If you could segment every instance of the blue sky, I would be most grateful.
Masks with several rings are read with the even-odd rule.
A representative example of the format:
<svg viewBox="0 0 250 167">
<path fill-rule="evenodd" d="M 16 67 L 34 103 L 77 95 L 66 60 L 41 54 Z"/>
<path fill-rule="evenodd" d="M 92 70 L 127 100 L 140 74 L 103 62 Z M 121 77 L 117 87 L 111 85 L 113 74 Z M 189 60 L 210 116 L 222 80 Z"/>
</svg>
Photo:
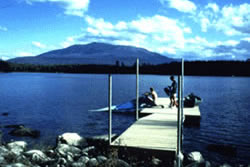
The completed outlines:
<svg viewBox="0 0 250 167">
<path fill-rule="evenodd" d="M 136 0 L 132 1 L 128 0 L 13 0 L 3 1 L 0 4 L 0 58 L 7 59 L 23 56 L 35 56 L 51 50 L 64 48 L 76 44 L 84 44 L 92 42 L 104 42 L 113 44 L 130 45 L 147 49 L 172 58 L 183 58 L 186 60 L 245 60 L 250 58 L 250 2 L 247 0 L 154 0 Z"/>
</svg>

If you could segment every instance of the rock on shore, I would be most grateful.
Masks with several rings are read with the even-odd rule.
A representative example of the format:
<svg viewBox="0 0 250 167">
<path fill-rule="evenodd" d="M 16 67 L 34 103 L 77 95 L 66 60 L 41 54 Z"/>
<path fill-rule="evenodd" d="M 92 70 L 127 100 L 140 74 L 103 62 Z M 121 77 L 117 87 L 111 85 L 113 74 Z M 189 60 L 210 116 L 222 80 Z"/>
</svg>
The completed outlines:
<svg viewBox="0 0 250 167">
<path fill-rule="evenodd" d="M 166 159 L 167 157 L 162 158 L 151 156 L 147 156 L 142 159 L 138 158 L 132 153 L 125 149 L 125 152 L 120 152 L 114 151 L 108 147 L 108 141 L 106 141 L 106 138 L 96 138 L 86 139 L 80 136 L 76 133 L 65 133 L 57 137 L 57 143 L 55 147 L 48 148 L 39 150 L 37 149 L 27 149 L 27 143 L 23 141 L 17 141 L 8 143 L 4 145 L 0 145 L 0 167 L 112 167 L 157 167 L 174 166 L 174 162 L 167 162 Z M 192 152 L 188 154 L 185 154 L 182 167 L 214 167 L 209 161 L 206 161 L 200 152 Z M 232 167 L 226 163 L 216 167 Z M 246 167 L 242 165 L 239 165 L 235 167 Z"/>
<path fill-rule="evenodd" d="M 100 154 L 96 154 L 96 150 L 95 146 L 88 145 L 86 139 L 82 137 L 75 133 L 65 133 L 57 137 L 57 145 L 52 149 L 43 150 L 39 150 L 35 149 L 27 150 L 27 143 L 23 141 L 19 141 L 11 142 L 5 145 L 0 145 L 0 166 L 3 167 L 41 167 L 45 166 L 52 167 L 90 167 L 109 166 L 108 163 L 112 162 L 115 166 L 124 167 L 129 167 L 130 165 L 126 162 L 120 159 L 107 158 L 109 157 Z"/>
<path fill-rule="evenodd" d="M 6 126 L 6 128 L 15 128 L 8 133 L 11 135 L 21 137 L 25 136 L 27 137 L 38 138 L 40 135 L 40 131 L 31 129 L 26 127 L 23 125 L 8 125 L 10 126 Z"/>
<path fill-rule="evenodd" d="M 85 138 L 84 138 L 80 136 L 76 133 L 65 133 L 57 137 L 57 143 L 60 144 L 67 144 L 73 146 L 80 147 L 84 147 L 88 145 Z"/>
</svg>

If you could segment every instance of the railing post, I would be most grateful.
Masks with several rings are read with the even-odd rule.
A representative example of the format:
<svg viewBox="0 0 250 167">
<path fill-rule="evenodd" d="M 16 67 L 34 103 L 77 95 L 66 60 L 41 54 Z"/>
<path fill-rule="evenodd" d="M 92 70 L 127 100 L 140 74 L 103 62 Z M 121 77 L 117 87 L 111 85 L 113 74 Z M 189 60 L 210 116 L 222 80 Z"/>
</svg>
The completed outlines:
<svg viewBox="0 0 250 167">
<path fill-rule="evenodd" d="M 109 141 L 109 145 L 111 145 L 112 141 L 112 76 L 113 75 L 109 74 L 109 137 L 108 135 Z"/>
<path fill-rule="evenodd" d="M 183 130 L 184 114 L 183 110 L 184 108 L 184 60 L 182 57 L 182 63 L 181 70 L 182 68 L 181 73 L 181 91 L 182 89 L 181 93 L 182 97 L 181 95 L 181 105 L 182 103 L 181 108 L 181 122 L 182 120 L 181 125 L 181 135 L 182 133 L 181 138 L 181 151 L 183 146 L 182 144 L 183 140 Z"/>
<path fill-rule="evenodd" d="M 181 66 L 181 74 L 182 75 L 178 76 L 178 106 L 177 123 L 177 167 L 183 166 L 182 165 L 182 144 L 183 126 L 183 121 L 184 115 L 183 117 L 184 100 L 183 102 L 184 96 L 184 59 L 182 59 Z"/>
<path fill-rule="evenodd" d="M 181 78 L 181 77 L 179 74 L 178 79 L 178 107 L 177 122 L 177 158 L 176 156 L 177 160 L 177 167 L 180 167 L 181 165 L 181 140 L 182 136 L 181 129 L 182 124 L 181 115 L 182 101 L 181 96 L 182 98 L 181 81 L 182 83 Z"/>
<path fill-rule="evenodd" d="M 139 118 L 139 60 L 137 57 L 136 66 L 136 120 L 140 119 Z"/>
</svg>

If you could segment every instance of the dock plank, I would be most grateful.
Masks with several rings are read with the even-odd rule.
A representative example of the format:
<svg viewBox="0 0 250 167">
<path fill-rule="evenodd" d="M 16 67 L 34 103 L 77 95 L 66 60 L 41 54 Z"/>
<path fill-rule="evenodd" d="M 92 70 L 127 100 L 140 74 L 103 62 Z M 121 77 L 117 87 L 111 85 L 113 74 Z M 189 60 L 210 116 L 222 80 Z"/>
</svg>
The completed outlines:
<svg viewBox="0 0 250 167">
<path fill-rule="evenodd" d="M 164 108 L 159 107 L 147 108 L 143 109 L 141 112 L 141 113 L 150 114 L 159 113 L 159 114 L 163 112 L 167 112 L 169 114 L 176 114 L 174 113 L 178 112 L 178 108 L 176 107 L 169 108 L 170 100 L 168 97 L 159 97 L 156 101 L 157 104 L 160 105 L 164 106 Z M 200 117 L 200 111 L 199 106 L 194 106 L 196 107 L 188 108 L 184 107 L 183 110 L 183 114 L 186 116 L 196 116 Z"/>
<path fill-rule="evenodd" d="M 176 115 L 160 114 L 153 114 L 142 118 L 137 121 L 131 126 L 112 143 L 112 145 L 121 146 L 133 147 L 149 149 L 157 150 L 174 151 L 176 150 L 177 138 L 177 119 Z"/>
<path fill-rule="evenodd" d="M 174 107 L 172 108 L 146 108 L 141 111 L 142 114 L 171 114 L 176 115 L 178 111 L 178 108 Z M 192 108 L 184 108 L 183 110 L 183 114 L 186 116 L 200 116 L 200 111 L 199 106 L 196 106 Z"/>
<path fill-rule="evenodd" d="M 140 113 L 147 116 L 142 117 L 133 124 L 124 132 L 116 139 L 111 143 L 112 146 L 125 147 L 130 147 L 146 149 L 165 151 L 171 153 L 175 154 L 177 147 L 177 115 L 178 111 L 177 107 L 169 108 L 168 107 L 170 101 L 169 98 L 157 98 L 157 104 L 165 106 L 163 108 L 159 107 L 155 107 L 142 109 Z M 196 123 L 200 121 L 200 111 L 198 106 L 191 108 L 184 108 L 183 110 L 185 117 L 185 121 L 191 123 L 195 121 Z"/>
</svg>

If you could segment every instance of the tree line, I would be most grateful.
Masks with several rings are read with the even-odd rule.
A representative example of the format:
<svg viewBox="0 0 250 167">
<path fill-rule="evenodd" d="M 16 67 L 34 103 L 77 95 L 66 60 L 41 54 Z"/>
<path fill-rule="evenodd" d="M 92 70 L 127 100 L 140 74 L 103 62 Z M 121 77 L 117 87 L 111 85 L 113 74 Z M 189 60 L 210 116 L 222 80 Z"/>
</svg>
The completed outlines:
<svg viewBox="0 0 250 167">
<path fill-rule="evenodd" d="M 11 71 L 11 68 L 9 63 L 4 61 L 0 60 L 0 72 L 7 72 Z"/>
<path fill-rule="evenodd" d="M 57 73 L 55 72 L 62 73 L 97 73 L 101 74 L 105 73 L 122 74 L 135 74 L 136 65 L 124 65 L 124 63 L 117 63 L 113 65 L 42 65 L 20 64 L 15 64 L 6 62 L 0 60 L 0 71 L 5 72 L 42 72 Z M 185 75 L 210 76 L 250 76 L 250 61 L 186 61 L 184 64 L 184 71 Z M 181 62 L 174 62 L 158 65 L 140 64 L 140 74 L 149 74 L 172 75 L 179 75 L 181 72 Z"/>
</svg>

